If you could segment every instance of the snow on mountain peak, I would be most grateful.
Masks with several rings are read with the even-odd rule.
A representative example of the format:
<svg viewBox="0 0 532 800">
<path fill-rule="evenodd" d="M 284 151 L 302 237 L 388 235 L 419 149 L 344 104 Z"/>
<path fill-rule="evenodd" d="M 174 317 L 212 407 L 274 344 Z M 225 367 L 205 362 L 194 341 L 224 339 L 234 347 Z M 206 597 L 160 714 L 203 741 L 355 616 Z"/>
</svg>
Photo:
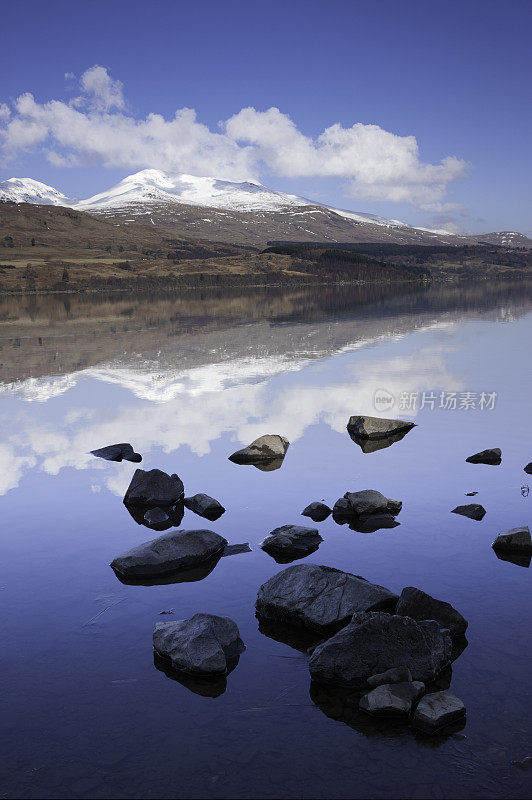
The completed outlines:
<svg viewBox="0 0 532 800">
<path fill-rule="evenodd" d="M 56 189 L 43 183 L 30 178 L 10 178 L 0 182 L 0 202 L 30 203 L 63 206 L 71 206 L 73 201 Z"/>
<path fill-rule="evenodd" d="M 173 203 L 216 208 L 238 211 L 277 210 L 291 206 L 310 205 L 308 200 L 268 189 L 253 179 L 240 182 L 232 182 L 210 177 L 202 177 L 185 174 L 174 174 L 152 169 L 146 169 L 128 176 L 110 189 L 78 203 L 76 207 L 82 210 L 99 210 L 123 207 L 139 203 Z"/>
</svg>

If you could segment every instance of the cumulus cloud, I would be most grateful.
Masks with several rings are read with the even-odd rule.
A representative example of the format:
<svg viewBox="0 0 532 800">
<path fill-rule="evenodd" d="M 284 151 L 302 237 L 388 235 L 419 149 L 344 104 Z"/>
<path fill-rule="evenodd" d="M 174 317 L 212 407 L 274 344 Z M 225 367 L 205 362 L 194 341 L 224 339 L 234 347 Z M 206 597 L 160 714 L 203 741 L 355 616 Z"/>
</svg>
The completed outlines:
<svg viewBox="0 0 532 800">
<path fill-rule="evenodd" d="M 128 169 L 152 168 L 238 180 L 258 177 L 264 169 L 280 177 L 337 178 L 345 182 L 345 193 L 355 198 L 372 201 L 408 202 L 436 212 L 446 207 L 443 202 L 448 183 L 464 176 L 467 164 L 454 156 L 447 156 L 438 164 L 425 163 L 421 158 L 415 136 L 400 136 L 375 125 L 358 123 L 348 128 L 336 122 L 314 138 L 304 135 L 291 118 L 276 107 L 261 111 L 251 107 L 243 109 L 220 124 L 220 130 L 214 131 L 199 122 L 193 109 L 181 107 L 170 120 L 152 112 L 144 119 L 137 119 L 127 112 L 122 83 L 112 78 L 103 66 L 94 66 L 82 74 L 80 81 L 81 94 L 68 102 L 56 99 L 39 104 L 29 92 L 16 99 L 12 115 L 7 104 L 0 105 L 0 145 L 5 159 L 13 158 L 21 151 L 42 148 L 53 165 L 68 166 L 81 161 Z"/>
</svg>

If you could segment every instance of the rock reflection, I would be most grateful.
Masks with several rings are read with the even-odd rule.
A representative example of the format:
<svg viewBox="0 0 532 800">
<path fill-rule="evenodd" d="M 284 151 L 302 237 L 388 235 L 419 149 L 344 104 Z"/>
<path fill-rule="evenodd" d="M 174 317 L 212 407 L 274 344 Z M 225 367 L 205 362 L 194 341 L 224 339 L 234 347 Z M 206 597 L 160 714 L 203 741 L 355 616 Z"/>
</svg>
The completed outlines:
<svg viewBox="0 0 532 800">
<path fill-rule="evenodd" d="M 528 568 L 530 567 L 531 560 L 532 558 L 531 554 L 527 554 L 525 553 L 521 554 L 517 553 L 494 551 L 498 559 L 508 562 L 521 567 Z"/>
<path fill-rule="evenodd" d="M 270 621 L 257 614 L 258 625 L 258 629 L 261 634 L 275 641 L 285 644 L 294 649 L 302 653 L 306 654 L 317 646 L 323 640 L 323 636 L 308 629 L 288 625 Z"/>
<path fill-rule="evenodd" d="M 181 502 L 174 505 L 165 507 L 159 506 L 149 507 L 123 503 L 126 509 L 137 524 L 142 525 L 152 530 L 161 531 L 167 530 L 172 527 L 177 527 L 180 525 L 184 515 L 184 504 Z"/>
<path fill-rule="evenodd" d="M 363 453 L 368 454 L 391 446 L 391 445 L 400 441 L 405 437 L 408 431 L 403 432 L 388 436 L 386 438 L 374 439 L 362 438 L 352 431 L 348 431 L 351 439 L 360 447 Z"/>
<path fill-rule="evenodd" d="M 116 576 L 121 583 L 125 585 L 153 586 L 162 585 L 166 585 L 201 581 L 207 577 L 215 568 L 221 556 L 219 556 L 211 560 L 195 567 L 181 570 L 159 576 L 142 576 L 136 577 L 124 575 L 114 570 Z"/>
<path fill-rule="evenodd" d="M 220 696 L 226 691 L 228 675 L 235 669 L 239 662 L 241 656 L 237 656 L 228 662 L 228 670 L 226 674 L 209 677 L 203 677 L 189 674 L 173 669 L 169 660 L 163 658 L 154 651 L 154 665 L 156 669 L 162 672 L 169 678 L 180 684 L 195 694 L 205 697 L 215 698 Z"/>
</svg>

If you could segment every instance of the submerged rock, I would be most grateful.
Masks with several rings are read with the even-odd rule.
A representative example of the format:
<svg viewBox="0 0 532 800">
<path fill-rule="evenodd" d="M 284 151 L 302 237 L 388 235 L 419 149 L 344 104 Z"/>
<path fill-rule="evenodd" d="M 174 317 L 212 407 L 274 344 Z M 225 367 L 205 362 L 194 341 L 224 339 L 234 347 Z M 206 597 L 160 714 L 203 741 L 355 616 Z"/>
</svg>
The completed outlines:
<svg viewBox="0 0 532 800">
<path fill-rule="evenodd" d="M 228 674 L 228 663 L 240 655 L 245 648 L 240 636 L 237 624 L 227 617 L 221 617 L 209 614 L 199 613 L 189 619 L 156 623 L 153 635 L 153 646 L 158 655 L 169 660 L 173 668 L 189 674 L 213 675 Z"/>
<path fill-rule="evenodd" d="M 288 563 L 299 558 L 302 558 L 316 551 L 323 540 L 317 529 L 288 524 L 280 527 L 273 530 L 267 538 L 260 544 L 261 548 L 275 559 L 279 563 Z"/>
<path fill-rule="evenodd" d="M 193 568 L 221 556 L 227 542 L 223 537 L 209 530 L 193 530 L 187 531 L 177 530 L 135 547 L 115 558 L 111 563 L 111 567 L 120 575 L 135 578 L 140 577 L 165 575 L 179 570 Z"/>
<path fill-rule="evenodd" d="M 413 706 L 422 695 L 425 690 L 424 682 L 414 681 L 380 685 L 361 698 L 359 705 L 360 709 L 370 714 L 378 716 L 409 717 Z"/>
<path fill-rule="evenodd" d="M 476 496 L 478 493 L 478 491 L 469 491 L 465 493 L 465 496 Z"/>
<path fill-rule="evenodd" d="M 169 475 L 158 469 L 147 470 L 137 469 L 134 474 L 124 497 L 124 505 L 143 505 L 151 507 L 161 507 L 170 506 L 182 500 L 184 496 L 184 490 L 183 481 L 175 474 Z"/>
<path fill-rule="evenodd" d="M 238 543 L 240 544 L 226 545 L 222 553 L 222 557 L 236 555 L 245 553 L 252 552 L 249 543 Z"/>
<path fill-rule="evenodd" d="M 414 680 L 429 684 L 449 664 L 452 648 L 450 634 L 434 620 L 417 621 L 412 618 L 380 612 L 355 613 L 350 623 L 331 638 L 316 647 L 308 665 L 313 681 L 355 689 L 362 689 L 367 685 L 367 681 L 374 673 L 400 666 L 408 668 Z"/>
<path fill-rule="evenodd" d="M 443 627 L 448 629 L 452 637 L 463 636 L 468 626 L 468 622 L 452 605 L 447 602 L 436 599 L 421 590 L 414 587 L 407 587 L 402 590 L 396 609 L 396 614 L 409 617 L 418 620 L 435 620 Z"/>
<path fill-rule="evenodd" d="M 492 547 L 497 553 L 509 554 L 526 555 L 532 554 L 532 539 L 528 526 L 522 526 L 509 530 L 498 535 L 495 541 L 493 542 Z"/>
<path fill-rule="evenodd" d="M 289 442 L 286 438 L 279 435 L 264 435 L 255 440 L 246 447 L 235 452 L 229 456 L 229 460 L 238 464 L 249 464 L 254 465 L 263 462 L 271 462 L 284 458 L 289 446 Z"/>
<path fill-rule="evenodd" d="M 477 464 L 500 465 L 502 460 L 502 454 L 500 448 L 492 448 L 480 452 L 466 458 L 466 462 Z"/>
<path fill-rule="evenodd" d="M 199 493 L 191 497 L 184 497 L 184 503 L 185 507 L 197 514 L 211 521 L 215 521 L 217 519 L 225 512 L 225 508 L 215 499 L 203 493 Z"/>
<path fill-rule="evenodd" d="M 319 522 L 324 521 L 331 513 L 332 511 L 326 504 L 316 501 L 309 504 L 301 513 L 304 516 L 311 518 L 315 522 Z"/>
<path fill-rule="evenodd" d="M 419 703 L 413 717 L 413 724 L 424 732 L 430 733 L 434 733 L 465 716 L 466 709 L 463 703 L 460 699 L 448 692 L 444 691 L 428 694 L 423 697 Z"/>
<path fill-rule="evenodd" d="M 451 513 L 455 513 L 469 518 L 477 521 L 481 521 L 485 515 L 486 511 L 483 506 L 479 504 L 474 503 L 472 504 L 460 505 L 453 509 Z"/>
<path fill-rule="evenodd" d="M 118 462 L 125 460 L 135 463 L 140 463 L 142 460 L 142 456 L 134 451 L 132 445 L 129 443 L 118 443 L 94 450 L 90 451 L 92 455 L 106 460 Z"/>
<path fill-rule="evenodd" d="M 405 434 L 415 426 L 415 423 L 398 419 L 390 419 L 367 416 L 351 416 L 347 425 L 347 430 L 361 438 L 368 439 L 380 439 L 395 435 L 400 433 Z"/>
<path fill-rule="evenodd" d="M 259 588 L 256 604 L 256 612 L 260 617 L 290 625 L 306 627 L 325 634 L 337 631 L 349 622 L 353 613 L 358 611 L 383 610 L 393 611 L 397 602 L 397 595 L 383 587 L 369 582 L 362 578 L 330 567 L 307 564 L 290 566 L 271 578 Z"/>
<path fill-rule="evenodd" d="M 406 667 L 398 667 L 389 669 L 382 673 L 373 674 L 367 679 L 367 683 L 371 688 L 375 688 L 381 685 L 408 682 L 412 682 L 412 676 L 410 670 Z"/>
</svg>

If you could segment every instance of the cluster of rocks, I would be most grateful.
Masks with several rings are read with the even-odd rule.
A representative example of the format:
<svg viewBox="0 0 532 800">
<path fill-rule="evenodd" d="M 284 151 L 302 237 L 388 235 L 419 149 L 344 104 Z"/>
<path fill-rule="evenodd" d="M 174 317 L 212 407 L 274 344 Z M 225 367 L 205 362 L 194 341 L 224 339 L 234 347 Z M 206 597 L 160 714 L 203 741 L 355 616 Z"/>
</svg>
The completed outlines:
<svg viewBox="0 0 532 800">
<path fill-rule="evenodd" d="M 453 641 L 463 639 L 468 622 L 450 604 L 436 599 L 414 587 L 405 587 L 400 596 L 361 577 L 325 566 L 297 565 L 283 570 L 260 587 L 257 597 L 256 612 L 259 620 L 310 630 L 324 639 L 312 649 L 308 666 L 313 684 L 349 692 L 361 711 L 379 717 L 400 717 L 410 720 L 415 727 L 430 733 L 438 731 L 466 715 L 462 701 L 445 691 L 431 691 L 431 687 L 453 659 Z"/>
</svg>

